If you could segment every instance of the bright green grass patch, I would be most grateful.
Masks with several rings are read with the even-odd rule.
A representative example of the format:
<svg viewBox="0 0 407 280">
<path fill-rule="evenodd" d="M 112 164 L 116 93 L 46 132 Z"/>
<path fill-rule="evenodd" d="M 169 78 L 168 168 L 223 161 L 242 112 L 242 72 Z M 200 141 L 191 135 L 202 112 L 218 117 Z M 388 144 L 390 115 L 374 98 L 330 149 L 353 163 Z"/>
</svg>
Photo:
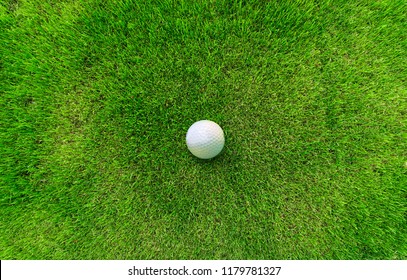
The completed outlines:
<svg viewBox="0 0 407 280">
<path fill-rule="evenodd" d="M 344 1 L 307 2 L 303 1 L 136 1 L 13 1 L 0 2 L 0 94 L 1 218 L 0 258 L 5 259 L 403 259 L 407 258 L 406 133 L 406 42 L 405 3 L 401 1 L 363 1 L 355 4 Z M 184 138 L 189 125 L 200 119 L 210 119 L 220 123 L 226 134 L 226 148 L 219 157 L 210 161 L 197 160 L 188 153 Z"/>
</svg>

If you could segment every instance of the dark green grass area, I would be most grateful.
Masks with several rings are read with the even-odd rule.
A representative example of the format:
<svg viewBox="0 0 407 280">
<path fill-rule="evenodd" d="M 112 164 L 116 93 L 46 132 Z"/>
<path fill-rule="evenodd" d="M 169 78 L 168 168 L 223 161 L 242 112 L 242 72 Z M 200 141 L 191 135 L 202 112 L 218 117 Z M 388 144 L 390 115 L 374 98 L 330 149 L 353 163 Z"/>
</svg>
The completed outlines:
<svg viewBox="0 0 407 280">
<path fill-rule="evenodd" d="M 405 1 L 157 1 L 77 1 L 1 0 L 0 8 L 0 259 L 407 259 L 407 136 L 406 132 L 407 98 L 407 28 L 405 16 L 407 5 Z M 191 123 L 202 119 L 217 121 L 225 131 L 226 145 L 222 155 L 208 162 L 194 158 L 185 147 L 185 134 Z"/>
</svg>

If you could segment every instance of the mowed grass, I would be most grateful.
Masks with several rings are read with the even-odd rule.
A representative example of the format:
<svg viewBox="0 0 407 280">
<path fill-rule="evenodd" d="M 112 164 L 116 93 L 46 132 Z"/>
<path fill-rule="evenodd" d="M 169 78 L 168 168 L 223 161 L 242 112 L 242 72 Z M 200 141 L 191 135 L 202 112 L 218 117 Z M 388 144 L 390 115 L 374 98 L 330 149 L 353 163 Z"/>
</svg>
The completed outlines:
<svg viewBox="0 0 407 280">
<path fill-rule="evenodd" d="M 0 6 L 0 204 L 0 259 L 407 259 L 407 170 L 406 97 L 407 33 L 405 1 L 186 1 L 98 1 L 2 0 Z M 220 124 L 226 133 L 226 146 L 221 156 L 209 161 L 194 159 L 185 146 L 185 134 L 191 123 L 203 119 L 210 119 Z"/>
</svg>

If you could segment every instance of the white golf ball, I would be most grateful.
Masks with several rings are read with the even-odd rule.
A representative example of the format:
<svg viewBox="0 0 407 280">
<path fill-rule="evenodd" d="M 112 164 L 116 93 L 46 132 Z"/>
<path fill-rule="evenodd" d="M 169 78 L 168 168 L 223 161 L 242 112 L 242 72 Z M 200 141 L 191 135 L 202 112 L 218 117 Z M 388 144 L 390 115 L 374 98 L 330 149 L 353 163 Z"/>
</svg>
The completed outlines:
<svg viewBox="0 0 407 280">
<path fill-rule="evenodd" d="M 218 155 L 222 150 L 225 142 L 224 135 L 222 128 L 216 123 L 212 121 L 206 120 L 202 120 L 194 123 L 188 130 L 186 136 L 186 140 L 187 146 L 190 152 L 197 157 L 203 159 L 209 159 L 214 157 Z"/>
</svg>

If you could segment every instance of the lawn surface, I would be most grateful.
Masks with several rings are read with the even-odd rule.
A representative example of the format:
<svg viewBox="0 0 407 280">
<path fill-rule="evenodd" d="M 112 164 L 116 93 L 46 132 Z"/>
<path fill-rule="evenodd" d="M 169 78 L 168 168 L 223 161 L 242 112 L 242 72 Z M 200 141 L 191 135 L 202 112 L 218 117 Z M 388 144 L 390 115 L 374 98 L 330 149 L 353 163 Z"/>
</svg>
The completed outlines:
<svg viewBox="0 0 407 280">
<path fill-rule="evenodd" d="M 406 1 L 228 1 L 224 0 L 200 1 L 100 1 L 0 0 L 0 259 L 407 259 L 407 135 L 406 128 L 407 102 L 407 40 Z M 226 146 L 221 155 L 210 162 L 194 158 L 185 147 L 185 135 L 189 126 L 199 119 L 210 119 L 220 124 L 226 133 Z"/>
</svg>

